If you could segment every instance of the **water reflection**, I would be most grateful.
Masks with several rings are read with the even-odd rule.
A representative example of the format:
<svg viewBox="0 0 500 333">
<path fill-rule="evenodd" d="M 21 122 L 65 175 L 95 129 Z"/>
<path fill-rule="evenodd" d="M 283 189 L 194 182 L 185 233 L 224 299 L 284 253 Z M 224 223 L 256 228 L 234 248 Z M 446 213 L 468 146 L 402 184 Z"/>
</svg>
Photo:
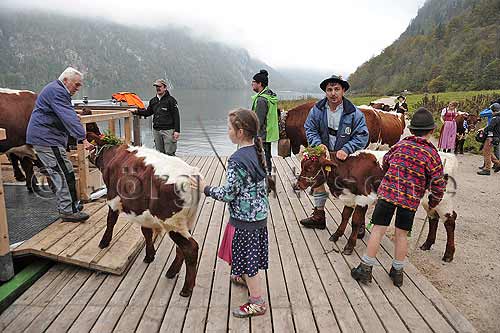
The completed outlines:
<svg viewBox="0 0 500 333">
<path fill-rule="evenodd" d="M 198 115 L 202 120 L 205 128 L 218 153 L 225 156 L 232 154 L 237 147 L 229 141 L 227 134 L 227 115 L 230 110 L 240 107 L 251 108 L 251 97 L 253 93 L 251 89 L 245 90 L 205 90 L 183 89 L 173 89 L 171 92 L 178 102 L 181 121 L 181 137 L 178 143 L 177 155 L 210 155 L 214 154 L 198 123 Z M 80 99 L 87 95 L 90 100 L 99 99 L 109 99 L 114 92 L 127 90 L 135 92 L 146 102 L 155 95 L 153 88 L 127 89 L 122 88 L 116 89 L 109 88 L 101 89 L 93 89 L 85 88 L 73 98 Z M 151 118 L 141 119 L 141 139 L 143 145 L 154 148 Z M 291 91 L 277 91 L 278 97 L 282 99 L 298 99 L 310 96 L 322 98 L 322 94 L 309 94 Z M 116 127 L 118 135 L 122 136 L 123 130 L 123 122 L 117 122 Z M 99 127 L 103 130 L 107 128 L 107 123 L 99 123 Z M 276 143 L 273 147 L 273 154 L 276 154 Z"/>
</svg>

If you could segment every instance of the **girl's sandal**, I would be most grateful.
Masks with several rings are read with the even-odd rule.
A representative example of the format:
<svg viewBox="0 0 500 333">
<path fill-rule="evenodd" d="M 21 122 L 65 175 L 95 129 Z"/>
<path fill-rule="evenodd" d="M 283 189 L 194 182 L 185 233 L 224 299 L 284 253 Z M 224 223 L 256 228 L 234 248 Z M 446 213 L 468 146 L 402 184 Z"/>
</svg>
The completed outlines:
<svg viewBox="0 0 500 333">
<path fill-rule="evenodd" d="M 231 282 L 237 285 L 238 285 L 242 286 L 247 287 L 247 285 L 245 279 L 240 276 L 236 275 L 231 275 L 230 278 Z"/>
</svg>

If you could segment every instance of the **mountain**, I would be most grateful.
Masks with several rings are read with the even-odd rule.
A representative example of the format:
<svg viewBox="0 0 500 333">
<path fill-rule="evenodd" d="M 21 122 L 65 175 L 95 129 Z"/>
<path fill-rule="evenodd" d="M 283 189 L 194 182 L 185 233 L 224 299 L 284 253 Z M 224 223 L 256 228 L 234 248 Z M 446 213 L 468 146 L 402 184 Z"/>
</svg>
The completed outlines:
<svg viewBox="0 0 500 333">
<path fill-rule="evenodd" d="M 350 77 L 351 86 L 357 93 L 378 95 L 397 93 L 404 90 L 430 92 L 493 89 L 500 88 L 500 0 L 428 0 L 418 12 L 405 31 L 394 43 L 383 50 L 381 54 L 361 65 Z"/>
<path fill-rule="evenodd" d="M 0 8 L 0 87 L 25 88 L 37 91 L 50 81 L 55 79 L 68 65 L 85 72 L 85 85 L 91 87 L 119 86 L 126 82 L 129 87 L 140 87 L 158 77 L 166 77 L 174 87 L 200 89 L 207 88 L 226 89 L 248 88 L 254 74 L 262 68 L 268 69 L 273 88 L 280 89 L 295 88 L 296 84 L 259 60 L 253 59 L 245 49 L 231 47 L 224 44 L 195 38 L 184 29 L 180 28 L 150 29 L 125 26 L 103 20 L 68 17 L 46 12 L 34 12 L 26 13 Z"/>
</svg>

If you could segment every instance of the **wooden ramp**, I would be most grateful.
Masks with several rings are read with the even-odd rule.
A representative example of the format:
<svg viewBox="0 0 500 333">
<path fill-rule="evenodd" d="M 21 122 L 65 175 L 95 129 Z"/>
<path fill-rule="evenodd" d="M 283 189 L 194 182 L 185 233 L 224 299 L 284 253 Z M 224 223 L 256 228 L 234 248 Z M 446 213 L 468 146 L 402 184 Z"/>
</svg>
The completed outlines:
<svg viewBox="0 0 500 333">
<path fill-rule="evenodd" d="M 19 256 L 29 254 L 51 259 L 57 261 L 95 270 L 118 274 L 122 274 L 144 245 L 144 241 L 139 226 L 128 221 L 125 216 L 120 216 L 113 231 L 113 239 L 109 247 L 101 249 L 97 246 L 106 228 L 106 221 L 108 208 L 104 201 L 88 203 L 83 210 L 92 216 L 84 223 L 72 223 L 59 220 L 50 225 L 39 233 L 12 251 L 14 256 Z"/>
<path fill-rule="evenodd" d="M 249 319 L 237 319 L 230 315 L 230 309 L 240 305 L 247 300 L 247 290 L 229 283 L 230 267 L 215 256 L 229 215 L 225 204 L 203 196 L 193 234 L 200 246 L 197 283 L 191 298 L 184 298 L 179 295 L 184 279 L 185 269 L 174 279 L 165 278 L 166 271 L 175 256 L 174 243 L 166 236 L 158 237 L 155 242 L 157 251 L 155 262 L 148 264 L 143 263 L 143 251 L 124 275 L 100 274 L 81 268 L 64 264 L 55 265 L 14 303 L 0 315 L 0 331 L 7 332 L 210 332 L 384 332 L 474 332 L 474 328 L 432 285 L 413 265 L 407 265 L 403 288 L 394 287 L 386 272 L 392 261 L 393 244 L 385 238 L 378 259 L 382 266 L 374 268 L 374 282 L 367 286 L 359 284 L 350 277 L 350 269 L 357 265 L 365 249 L 367 237 L 358 243 L 352 256 L 346 256 L 333 252 L 324 254 L 334 246 L 328 239 L 340 219 L 340 202 L 330 199 L 327 204 L 328 230 L 317 230 L 302 229 L 298 221 L 312 211 L 312 198 L 304 194 L 298 198 L 289 186 L 293 178 L 293 167 L 298 167 L 295 160 L 274 158 L 277 169 L 278 196 L 270 198 L 271 213 L 268 221 L 270 266 L 262 275 L 269 307 L 265 316 Z M 188 162 L 199 167 L 209 183 L 217 186 L 224 181 L 224 172 L 215 157 L 188 157 Z M 347 241 L 344 237 L 338 244 L 341 249 Z"/>
</svg>

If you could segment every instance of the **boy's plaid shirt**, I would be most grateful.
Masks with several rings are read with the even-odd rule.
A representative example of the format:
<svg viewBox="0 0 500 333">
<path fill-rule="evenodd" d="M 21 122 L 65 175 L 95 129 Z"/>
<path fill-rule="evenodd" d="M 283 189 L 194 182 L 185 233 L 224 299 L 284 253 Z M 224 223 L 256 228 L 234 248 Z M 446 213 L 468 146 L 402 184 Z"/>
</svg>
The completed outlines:
<svg viewBox="0 0 500 333">
<path fill-rule="evenodd" d="M 446 181 L 444 178 L 442 162 L 437 150 L 433 144 L 423 138 L 414 136 L 410 136 L 402 140 L 392 147 L 384 157 L 382 166 L 385 174 L 377 192 L 379 197 L 398 206 L 416 211 L 424 194 L 426 189 L 430 189 L 429 198 L 429 205 L 431 209 L 437 206 L 443 197 L 446 186 Z"/>
</svg>

